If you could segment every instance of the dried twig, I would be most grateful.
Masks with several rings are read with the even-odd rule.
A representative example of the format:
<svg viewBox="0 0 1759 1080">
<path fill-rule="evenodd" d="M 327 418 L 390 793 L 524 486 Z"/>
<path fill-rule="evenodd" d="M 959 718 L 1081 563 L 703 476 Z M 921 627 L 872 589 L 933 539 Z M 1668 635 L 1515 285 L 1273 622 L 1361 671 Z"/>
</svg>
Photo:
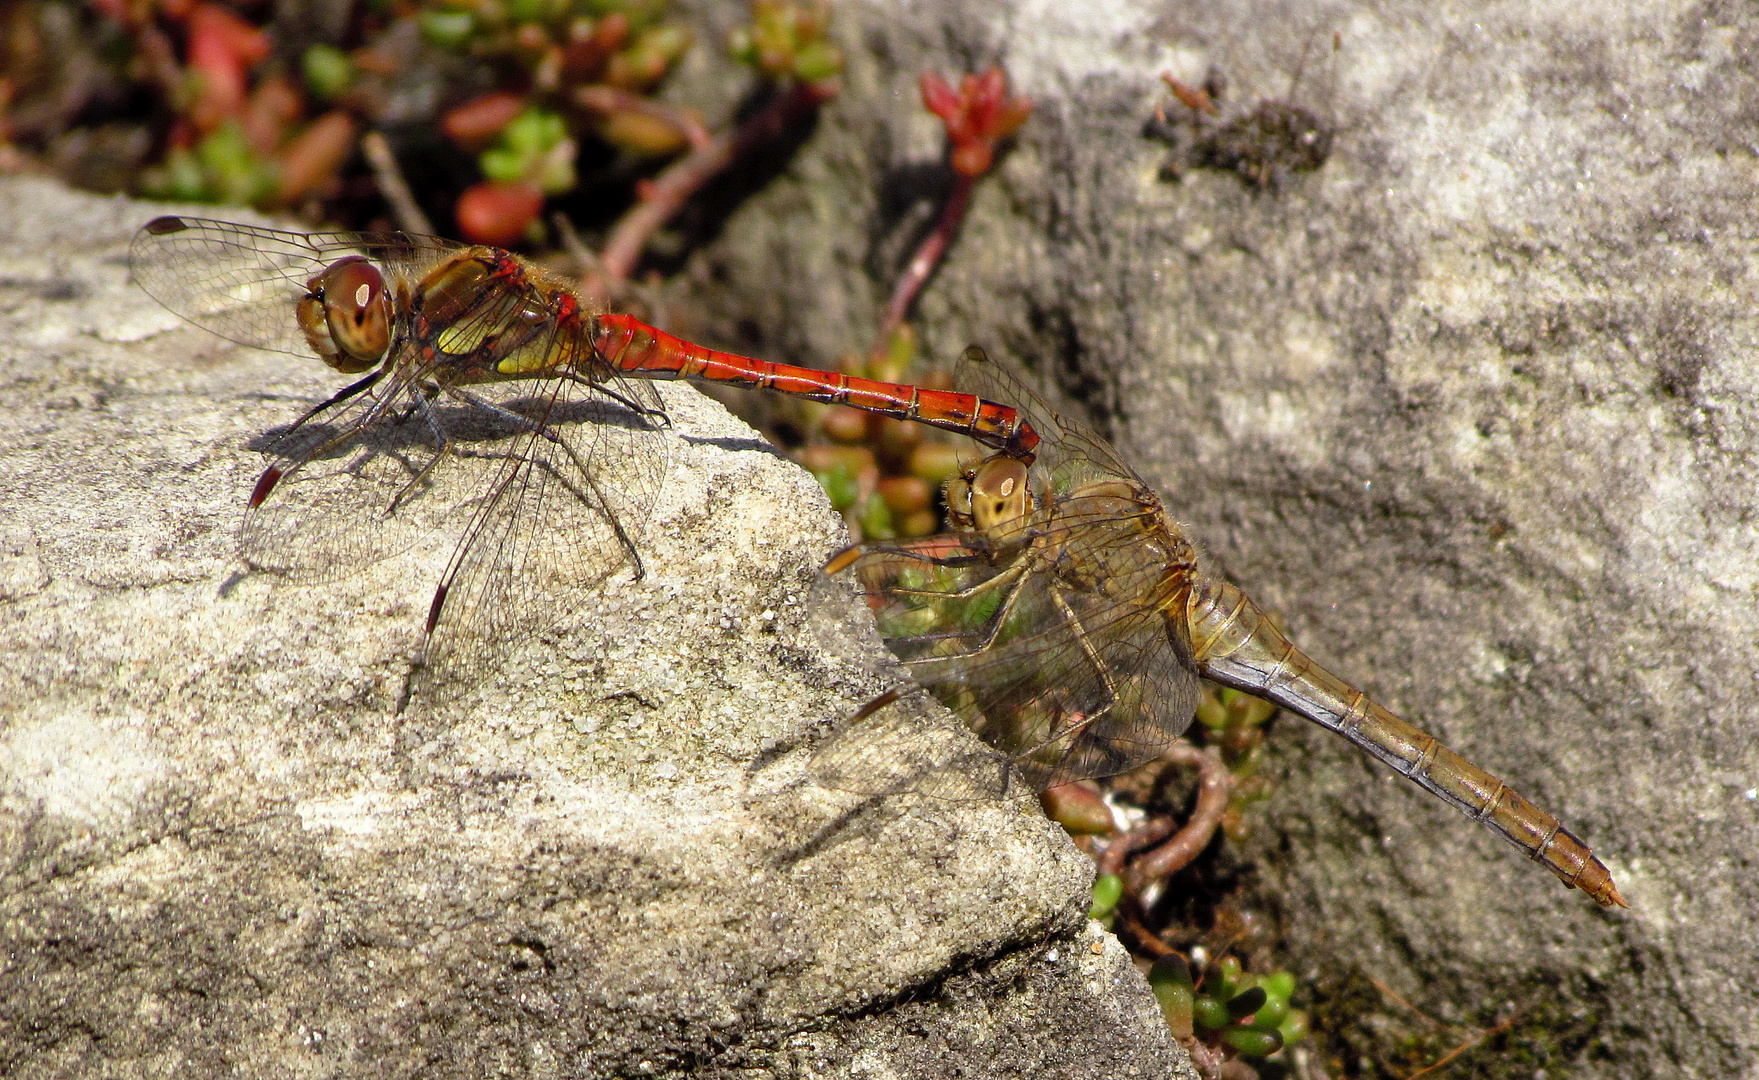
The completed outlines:
<svg viewBox="0 0 1759 1080">
<path fill-rule="evenodd" d="M 551 214 L 550 221 L 562 250 L 574 264 L 576 275 L 583 277 L 596 271 L 599 264 L 598 256 L 589 249 L 581 239 L 570 218 L 564 213 L 558 211 Z"/>
<path fill-rule="evenodd" d="M 1405 1080 L 1415 1080 L 1419 1077 L 1443 1068 L 1460 1055 L 1486 1039 L 1509 1030 L 1516 1023 L 1517 1016 L 1512 1016 L 1492 1028 L 1482 1030 L 1472 1038 L 1458 1046 L 1437 1061 L 1409 1075 Z"/>
<path fill-rule="evenodd" d="M 1412 1080 L 1443 1068 L 1460 1055 L 1483 1041 L 1510 1029 L 1518 1018 L 1518 1012 L 1491 1028 L 1483 1029 L 1436 1061 L 1410 1074 L 1404 1080 Z M 1434 1028 L 1442 1030 L 1458 1030 L 1460 1026 L 1442 1022 L 1430 1016 L 1373 976 L 1368 976 L 1370 982 L 1384 995 Z"/>
<path fill-rule="evenodd" d="M 361 137 L 361 148 L 373 171 L 378 189 L 390 207 L 399 225 L 405 232 L 432 236 L 436 230 L 416 202 L 385 137 L 379 131 L 370 131 Z"/>
<path fill-rule="evenodd" d="M 1370 983 L 1385 996 L 1389 998 L 1434 1028 L 1447 1028 L 1453 1026 L 1444 1023 L 1431 1017 L 1379 980 L 1371 975 L 1367 977 Z"/>
</svg>

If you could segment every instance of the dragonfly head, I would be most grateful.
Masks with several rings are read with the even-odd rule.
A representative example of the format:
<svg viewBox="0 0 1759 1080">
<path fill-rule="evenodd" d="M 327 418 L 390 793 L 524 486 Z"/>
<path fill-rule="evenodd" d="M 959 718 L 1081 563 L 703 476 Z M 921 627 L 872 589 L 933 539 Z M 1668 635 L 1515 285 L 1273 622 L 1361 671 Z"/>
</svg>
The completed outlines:
<svg viewBox="0 0 1759 1080">
<path fill-rule="evenodd" d="M 1022 521 L 1030 509 L 1030 496 L 1026 466 L 1017 459 L 1003 455 L 995 455 L 983 461 L 965 479 L 970 519 L 980 531 L 988 532 L 999 527 L 1014 525 Z"/>
<path fill-rule="evenodd" d="M 297 318 L 309 344 L 326 364 L 346 374 L 368 371 L 382 360 L 390 344 L 390 305 L 381 271 L 363 256 L 351 256 L 337 261 L 307 282 L 307 294 L 298 303 Z"/>
</svg>

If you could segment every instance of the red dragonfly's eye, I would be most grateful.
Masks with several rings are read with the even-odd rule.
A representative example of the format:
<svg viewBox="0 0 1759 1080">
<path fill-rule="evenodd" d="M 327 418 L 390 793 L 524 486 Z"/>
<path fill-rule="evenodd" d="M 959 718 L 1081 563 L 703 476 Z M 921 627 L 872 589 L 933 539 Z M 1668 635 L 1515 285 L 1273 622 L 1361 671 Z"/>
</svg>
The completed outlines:
<svg viewBox="0 0 1759 1080">
<path fill-rule="evenodd" d="M 362 256 L 351 256 L 334 263 L 307 284 L 311 294 L 300 304 L 299 320 L 316 352 L 330 365 L 346 373 L 366 371 L 382 359 L 390 344 L 390 318 L 382 273 Z M 321 327 L 315 318 L 320 301 L 324 317 Z"/>
</svg>

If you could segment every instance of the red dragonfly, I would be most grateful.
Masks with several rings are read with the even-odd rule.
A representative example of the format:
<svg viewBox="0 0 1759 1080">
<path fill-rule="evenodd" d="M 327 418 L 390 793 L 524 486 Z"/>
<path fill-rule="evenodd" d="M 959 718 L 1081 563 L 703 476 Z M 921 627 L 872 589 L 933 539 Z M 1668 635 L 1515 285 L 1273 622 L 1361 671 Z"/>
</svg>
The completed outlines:
<svg viewBox="0 0 1759 1080">
<path fill-rule="evenodd" d="M 226 339 L 249 346 L 319 359 L 341 373 L 361 376 L 271 435 L 264 446 L 269 462 L 250 495 L 241 546 L 247 565 L 309 579 L 338 576 L 402 550 L 428 529 L 463 529 L 429 607 L 423 686 L 468 686 L 486 675 L 513 644 L 542 630 L 617 568 L 643 573 L 637 539 L 667 468 L 661 399 L 643 380 L 683 378 L 770 390 L 917 421 L 970 436 L 987 446 L 1030 461 L 1039 437 L 1007 406 L 968 396 L 758 360 L 697 346 L 624 315 L 591 312 L 562 279 L 506 251 L 409 234 L 296 233 L 199 218 L 164 216 L 149 222 L 133 240 L 129 261 L 135 282 L 170 311 Z M 464 498 L 442 495 L 442 464 L 467 459 L 483 462 Z"/>
</svg>

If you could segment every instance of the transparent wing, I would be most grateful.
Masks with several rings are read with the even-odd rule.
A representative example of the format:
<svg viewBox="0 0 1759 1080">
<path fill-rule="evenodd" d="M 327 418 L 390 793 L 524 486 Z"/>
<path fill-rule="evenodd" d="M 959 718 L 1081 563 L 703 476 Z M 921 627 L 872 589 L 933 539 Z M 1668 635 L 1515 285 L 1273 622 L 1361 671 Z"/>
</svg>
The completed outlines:
<svg viewBox="0 0 1759 1080">
<path fill-rule="evenodd" d="M 954 368 L 954 381 L 959 390 L 1015 408 L 1042 437 L 1033 472 L 1041 478 L 1051 478 L 1054 486 L 1067 491 L 1085 478 L 1112 477 L 1126 480 L 1146 490 L 1148 486 L 1118 455 L 1109 442 L 1088 425 L 1055 408 L 1025 382 L 1017 371 L 989 358 L 981 348 L 969 347 Z"/>
<path fill-rule="evenodd" d="M 295 425 L 263 441 L 268 464 L 253 493 L 240 538 L 240 554 L 248 565 L 303 581 L 335 580 L 407 549 L 423 536 L 458 531 L 467 516 L 463 513 L 479 487 L 458 476 L 444 447 L 447 438 L 486 441 L 514 433 L 507 423 L 474 415 L 480 411 L 428 402 L 426 393 L 404 381 L 386 381 L 341 404 L 335 417 Z"/>
<path fill-rule="evenodd" d="M 586 605 L 604 578 L 626 566 L 638 576 L 643 572 L 639 550 L 646 522 L 669 465 L 661 402 L 652 385 L 616 379 L 590 385 L 566 377 L 527 386 L 524 396 L 507 398 L 502 407 L 532 420 L 527 430 L 495 452 L 495 463 L 435 595 L 429 618 L 426 663 L 419 675 L 418 692 L 441 700 L 491 676 L 510 651 Z"/>
<path fill-rule="evenodd" d="M 922 687 L 894 690 L 876 699 L 839 728 L 818 748 L 808 768 L 812 781 L 825 788 L 871 796 L 911 793 L 949 801 L 994 800 L 1022 796 L 1031 792 L 1014 768 L 1012 756 L 973 738 L 956 720 L 951 722 Z"/>
<path fill-rule="evenodd" d="M 874 611 L 881 635 L 913 678 L 961 719 L 993 753 L 987 756 L 966 750 L 956 766 L 972 773 L 952 781 L 947 764 L 924 760 L 925 745 L 908 735 L 914 724 L 897 708 L 869 710 L 819 752 L 813 770 L 828 787 L 874 793 L 895 790 L 914 771 L 922 775 L 910 788 L 944 797 L 955 787 L 986 795 L 1024 794 L 1064 783 L 1126 771 L 1157 756 L 1189 724 L 1199 690 L 1188 644 L 1159 611 L 1166 589 L 1152 581 L 1163 569 L 1145 561 L 1140 583 L 1104 581 L 1059 572 L 1047 552 L 1061 555 L 1070 544 L 1119 544 L 1130 532 L 1083 520 L 1051 533 L 1048 544 L 1001 559 L 969 538 L 945 536 L 905 545 L 870 547 L 848 566 Z"/>
<path fill-rule="evenodd" d="M 307 293 L 307 282 L 333 262 L 349 254 L 362 254 L 395 267 L 421 267 L 459 248 L 443 238 L 398 233 L 372 234 L 337 232 L 304 234 L 207 219 L 168 216 L 155 219 L 137 233 L 130 247 L 130 273 L 141 288 L 170 311 L 223 338 L 252 347 L 304 356 L 313 356 L 294 318 L 295 303 Z"/>
</svg>

